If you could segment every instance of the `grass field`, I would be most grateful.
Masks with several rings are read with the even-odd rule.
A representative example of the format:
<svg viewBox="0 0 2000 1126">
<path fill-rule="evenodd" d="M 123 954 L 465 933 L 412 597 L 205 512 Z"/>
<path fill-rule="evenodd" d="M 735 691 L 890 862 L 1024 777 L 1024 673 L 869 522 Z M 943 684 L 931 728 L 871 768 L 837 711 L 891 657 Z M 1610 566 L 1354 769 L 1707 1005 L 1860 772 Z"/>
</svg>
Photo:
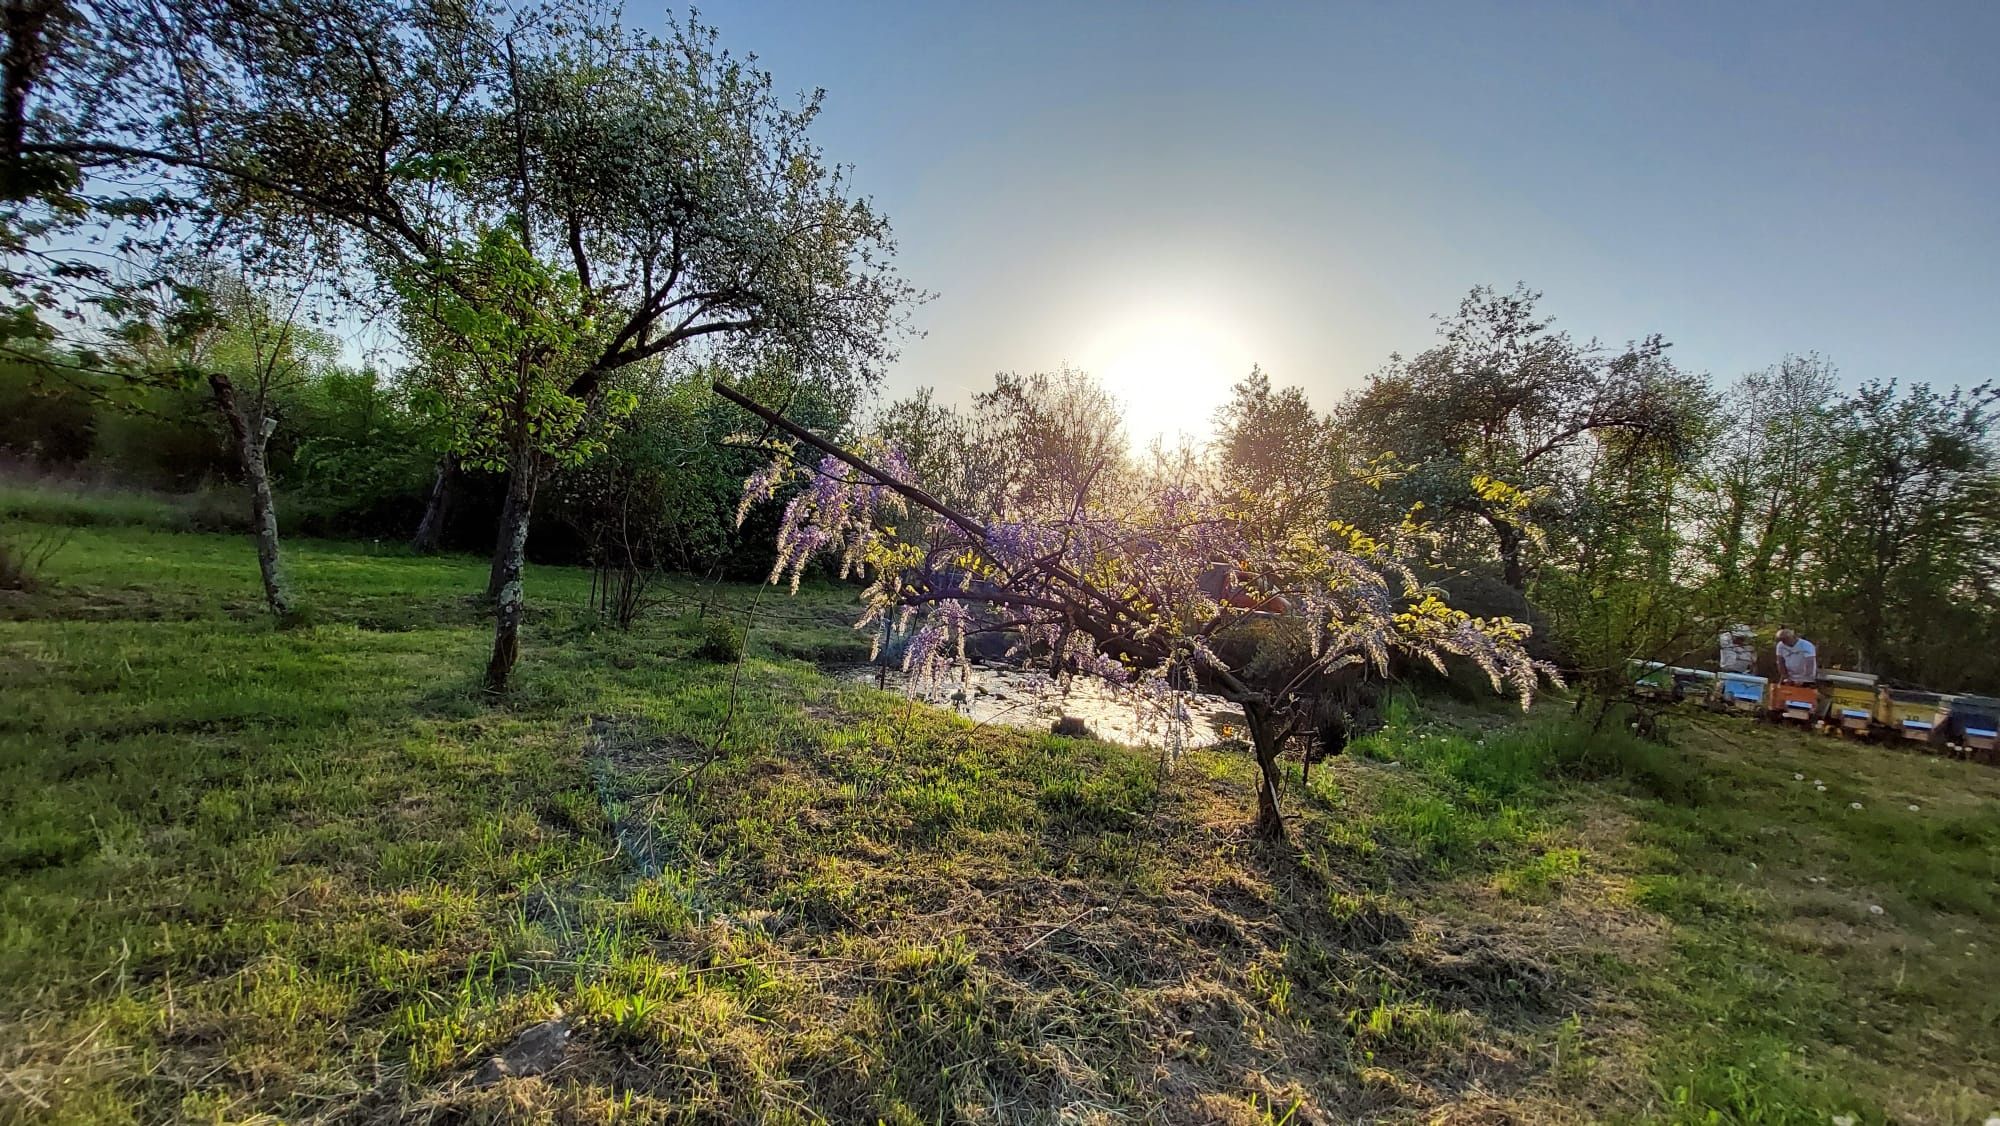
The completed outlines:
<svg viewBox="0 0 2000 1126">
<path fill-rule="evenodd" d="M 1251 840 L 1252 763 L 1227 750 L 1194 753 L 1163 780 L 1149 752 L 970 725 L 818 671 L 859 651 L 841 589 L 764 593 L 690 583 L 628 634 L 589 618 L 582 572 L 530 570 L 531 616 L 518 692 L 496 704 L 476 690 L 488 638 L 477 559 L 418 559 L 373 544 L 293 543 L 290 567 L 314 625 L 279 633 L 262 616 L 248 541 L 15 505 L 16 516 L 75 524 L 36 591 L 0 597 L 0 1120 L 185 1121 L 1345 1122 L 1355 1121 L 1983 1122 L 2000 1105 L 2000 770 L 1695 716 L 1676 718 L 1672 748 L 1572 728 L 1557 705 L 1526 719 L 1496 706 L 1410 700 L 1350 754 L 1291 781 L 1292 848 Z M 526 1029 L 560 1016 L 572 1039 L 559 1067 L 537 1078 L 481 1074 Z M 702 657 L 749 624 L 744 665 Z"/>
</svg>

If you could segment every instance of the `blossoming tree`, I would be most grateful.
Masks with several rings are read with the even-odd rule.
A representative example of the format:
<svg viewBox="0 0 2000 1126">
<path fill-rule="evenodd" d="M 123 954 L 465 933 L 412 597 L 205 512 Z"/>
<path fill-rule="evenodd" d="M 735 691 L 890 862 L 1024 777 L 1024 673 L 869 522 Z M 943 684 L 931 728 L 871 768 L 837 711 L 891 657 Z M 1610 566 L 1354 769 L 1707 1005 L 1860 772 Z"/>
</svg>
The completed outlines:
<svg viewBox="0 0 2000 1126">
<path fill-rule="evenodd" d="M 1260 772 L 1257 829 L 1270 838 L 1285 835 L 1278 799 L 1278 757 L 1308 721 L 1313 694 L 1339 671 L 1360 666 L 1385 674 L 1398 654 L 1444 669 L 1447 658 L 1466 658 L 1481 667 L 1496 691 L 1511 691 L 1527 706 L 1542 677 L 1556 673 L 1523 651 L 1529 628 L 1507 619 L 1478 619 L 1451 608 L 1404 563 L 1419 529 L 1410 523 L 1381 538 L 1337 521 L 1310 527 L 1276 525 L 1244 510 L 1239 491 L 1188 484 L 1165 485 L 1135 509 L 1105 515 L 1080 503 L 1035 514 L 966 514 L 941 503 L 913 481 L 893 448 L 843 449 L 718 383 L 716 389 L 819 457 L 776 442 L 772 461 L 746 481 L 740 515 L 802 476 L 807 482 L 784 509 L 771 580 L 797 584 L 805 566 L 820 554 L 837 555 L 843 576 L 858 570 L 868 578 L 861 629 L 885 623 L 908 639 L 902 667 L 914 679 L 936 678 L 964 665 L 967 639 L 988 632 L 1007 635 L 1013 660 L 1063 676 L 1088 675 L 1131 689 L 1185 730 L 1184 691 L 1198 685 L 1241 707 Z M 1302 630 L 1305 644 L 1284 656 L 1226 659 L 1224 639 L 1262 620 Z M 915 506 L 932 518 L 888 523 Z"/>
</svg>

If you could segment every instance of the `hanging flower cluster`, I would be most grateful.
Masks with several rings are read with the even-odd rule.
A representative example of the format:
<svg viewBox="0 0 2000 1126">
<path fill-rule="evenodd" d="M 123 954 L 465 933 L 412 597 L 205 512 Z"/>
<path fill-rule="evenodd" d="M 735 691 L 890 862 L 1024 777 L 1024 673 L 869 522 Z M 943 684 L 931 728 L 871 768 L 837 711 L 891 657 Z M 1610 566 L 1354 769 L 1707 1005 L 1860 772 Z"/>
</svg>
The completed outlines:
<svg viewBox="0 0 2000 1126">
<path fill-rule="evenodd" d="M 877 528 L 878 516 L 905 512 L 902 496 L 878 478 L 829 455 L 810 468 L 807 485 L 787 503 L 776 539 L 776 558 L 768 581 L 775 584 L 788 576 L 791 591 L 796 594 L 805 568 L 814 557 L 826 552 L 839 552 L 839 578 L 856 573 L 870 549 L 888 529 Z M 746 479 L 735 519 L 739 529 L 755 503 L 770 499 L 799 473 L 799 466 L 785 451 Z M 889 476 L 900 481 L 910 471 L 900 452 L 877 443 L 875 463 Z"/>
<path fill-rule="evenodd" d="M 1480 619 L 1451 608 L 1406 565 L 1425 531 L 1413 518 L 1381 538 L 1339 521 L 1274 529 L 1270 521 L 1246 518 L 1227 490 L 1172 483 L 1124 511 L 1108 512 L 1082 504 L 1042 513 L 989 514 L 984 522 L 957 512 L 908 538 L 876 522 L 881 513 L 900 509 L 901 499 L 890 485 L 829 455 L 785 509 L 771 582 L 789 573 L 794 589 L 806 561 L 821 553 L 839 553 L 842 575 L 858 568 L 872 577 L 859 626 L 906 637 L 903 670 L 919 682 L 965 669 L 968 639 L 983 632 L 1004 634 L 1013 660 L 1063 678 L 1084 674 L 1130 689 L 1141 716 L 1172 749 L 1184 740 L 1190 719 L 1185 694 L 1195 686 L 1281 713 L 1343 668 L 1362 664 L 1385 675 L 1398 655 L 1441 669 L 1451 657 L 1473 661 L 1498 692 L 1512 692 L 1526 707 L 1539 683 L 1556 671 L 1525 653 L 1528 627 L 1507 619 Z M 1225 639 L 1262 622 L 1297 631 L 1303 644 L 1238 668 L 1218 653 Z M 776 462 L 745 481 L 744 509 L 776 491 L 787 471 Z M 906 485 L 903 459 L 877 446 L 866 457 Z"/>
</svg>

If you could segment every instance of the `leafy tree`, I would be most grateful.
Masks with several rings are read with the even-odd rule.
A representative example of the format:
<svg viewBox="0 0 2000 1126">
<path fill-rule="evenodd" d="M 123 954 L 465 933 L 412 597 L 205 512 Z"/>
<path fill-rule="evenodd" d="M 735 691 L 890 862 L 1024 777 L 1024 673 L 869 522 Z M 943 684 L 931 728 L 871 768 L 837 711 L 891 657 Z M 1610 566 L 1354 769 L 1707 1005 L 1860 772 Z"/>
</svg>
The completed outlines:
<svg viewBox="0 0 2000 1126">
<path fill-rule="evenodd" d="M 1265 501 L 1281 499 L 1305 515 L 1317 516 L 1329 506 L 1333 472 L 1331 422 L 1315 410 L 1298 387 L 1273 390 L 1267 373 L 1254 366 L 1248 377 L 1233 386 L 1230 400 L 1218 411 L 1216 447 L 1222 473 L 1247 497 Z"/>
<path fill-rule="evenodd" d="M 1063 368 L 1054 372 L 996 373 L 992 387 L 976 394 L 964 410 L 939 405 L 928 388 L 886 407 L 874 421 L 873 435 L 894 444 L 935 494 L 952 506 L 1024 516 L 1088 510 L 1117 502 L 1132 483 L 1134 466 L 1127 444 L 1121 407 L 1096 378 L 1078 369 Z M 937 514 L 919 508 L 909 519 L 927 527 Z"/>
<path fill-rule="evenodd" d="M 1682 442 L 1681 397 L 1671 390 L 1684 379 L 1665 357 L 1666 344 L 1654 335 L 1613 353 L 1592 342 L 1578 343 L 1538 311 L 1539 294 L 1521 287 L 1504 294 L 1480 286 L 1440 328 L 1441 343 L 1409 360 L 1396 357 L 1338 409 L 1337 424 L 1350 462 L 1392 457 L 1401 470 L 1384 495 L 1393 510 L 1421 504 L 1464 559 L 1484 555 L 1471 531 L 1483 527 L 1509 587 L 1526 589 L 1533 528 L 1561 526 L 1598 443 L 1618 434 L 1622 454 Z M 1482 482 L 1506 482 L 1511 488 L 1497 491 Z"/>
<path fill-rule="evenodd" d="M 317 377 L 281 393 L 277 407 L 287 423 L 273 439 L 272 472 L 290 509 L 287 514 L 297 528 L 310 521 L 313 534 L 381 535 L 384 530 L 405 528 L 429 464 L 425 451 L 433 440 L 425 419 L 413 410 L 402 387 L 373 368 L 353 369 L 328 364 Z"/>
<path fill-rule="evenodd" d="M 486 676 L 489 689 L 504 689 L 518 656 L 519 624 L 524 605 L 522 574 L 534 490 L 544 469 L 579 464 L 603 448 L 605 430 L 636 405 L 629 391 L 590 399 L 570 393 L 572 381 L 594 352 L 577 275 L 548 267 L 528 253 L 512 228 L 492 228 L 475 244 L 458 247 L 400 279 L 408 308 L 406 333 L 419 344 L 430 368 L 455 381 L 458 410 L 447 416 L 452 452 L 472 467 L 510 471 L 501 548 L 495 641 Z"/>
<path fill-rule="evenodd" d="M 771 565 L 768 546 L 773 524 L 760 520 L 741 533 L 733 522 L 743 480 L 764 458 L 762 448 L 742 442 L 741 413 L 708 390 L 719 369 L 705 365 L 690 371 L 657 373 L 656 384 L 637 393 L 637 408 L 608 439 L 603 453 L 551 477 L 547 498 L 548 514 L 576 536 L 585 558 L 599 571 L 598 591 L 613 593 L 607 608 L 624 624 L 642 608 L 655 571 L 718 572 L 745 579 L 761 578 Z M 782 367 L 767 366 L 742 373 L 742 386 L 776 401 L 788 401 L 788 412 L 819 429 L 837 433 L 848 414 L 847 404 L 830 401 Z"/>
<path fill-rule="evenodd" d="M 277 512 L 267 460 L 268 445 L 280 422 L 274 408 L 281 393 L 304 382 L 332 362 L 337 347 L 331 336 L 300 323 L 302 292 L 288 303 L 213 265 L 190 268 L 157 306 L 157 318 L 128 321 L 119 331 L 120 364 L 139 382 L 204 386 L 226 428 L 251 498 L 251 525 L 267 607 L 280 623 L 294 622 L 298 612 L 283 576 Z"/>
<path fill-rule="evenodd" d="M 1810 541 L 1834 482 L 1835 422 L 1840 412 L 1836 368 L 1822 356 L 1787 356 L 1779 365 L 1746 375 L 1727 392 L 1718 414 L 1723 423 L 1707 456 L 1701 485 L 1692 501 L 1692 517 L 1711 552 L 1715 570 L 1714 600 L 1730 615 L 1758 622 L 1796 619 L 1802 614 L 1806 575 L 1811 570 Z"/>
<path fill-rule="evenodd" d="M 1084 371 L 1066 367 L 1052 373 L 996 374 L 993 387 L 975 396 L 968 439 L 983 457 L 966 459 L 980 473 L 990 475 L 994 511 L 1038 515 L 1059 510 L 1085 511 L 1120 488 L 1129 464 L 1122 409 L 1101 383 Z"/>
<path fill-rule="evenodd" d="M 1701 495 L 1702 463 L 1717 430 L 1716 400 L 1692 386 L 1684 386 L 1682 442 L 1670 447 L 1650 445 L 1637 450 L 1620 449 L 1617 435 L 1600 444 L 1572 502 L 1564 540 L 1553 546 L 1562 564 L 1545 568 L 1536 586 L 1536 600 L 1559 635 L 1583 708 L 1586 696 L 1596 696 L 1598 723 L 1603 721 L 1611 704 L 1627 695 L 1630 684 L 1627 660 L 1660 661 L 1676 665 L 1703 662 L 1732 613 L 1712 581 L 1712 547 L 1701 539 L 1702 526 L 1690 517 L 1690 507 Z"/>
<path fill-rule="evenodd" d="M 813 379 L 863 381 L 879 368 L 908 289 L 891 270 L 889 226 L 808 139 L 820 99 L 782 105 L 767 74 L 719 49 L 712 30 L 674 22 L 661 37 L 631 32 L 595 10 L 510 9 L 445 0 L 162 0 L 78 0 L 75 18 L 95 30 L 80 55 L 92 92 L 28 82 L 20 158 L 65 161 L 82 171 L 155 178 L 154 198 L 194 201 L 197 227 L 226 235 L 254 262 L 305 258 L 338 265 L 355 298 L 396 307 L 418 353 L 434 362 L 455 342 L 480 354 L 446 373 L 458 381 L 434 402 L 458 413 L 448 453 L 507 470 L 513 478 L 495 542 L 496 630 L 488 683 L 503 686 L 518 650 L 519 572 L 535 485 L 547 469 L 585 457 L 620 404 L 605 402 L 617 373 L 696 342 L 729 340 L 786 354 Z M 529 314 L 527 296 L 562 298 Z M 522 347 L 510 362 L 494 350 Z"/>
<path fill-rule="evenodd" d="M 1836 421 L 1827 522 L 1819 529 L 1816 550 L 1824 561 L 1822 596 L 1843 622 L 1860 668 L 1904 676 L 1917 671 L 1904 655 L 1910 642 L 1927 630 L 1911 611 L 1950 605 L 1955 597 L 1971 597 L 1993 569 L 1994 547 L 2000 543 L 2000 510 L 1995 507 L 1994 473 L 2000 461 L 1992 433 L 2000 391 L 1988 385 L 1939 393 L 1920 383 L 1901 390 L 1894 381 L 1866 383 L 1844 407 Z"/>
<path fill-rule="evenodd" d="M 906 398 L 891 402 L 870 421 L 870 430 L 901 451 L 915 478 L 929 483 L 939 498 L 947 504 L 963 507 L 977 506 L 975 499 L 994 480 L 998 467 L 989 449 L 975 438 L 977 423 L 964 412 L 938 402 L 934 390 L 925 386 Z M 917 520 L 935 517 L 921 510 L 911 516 Z"/>
</svg>

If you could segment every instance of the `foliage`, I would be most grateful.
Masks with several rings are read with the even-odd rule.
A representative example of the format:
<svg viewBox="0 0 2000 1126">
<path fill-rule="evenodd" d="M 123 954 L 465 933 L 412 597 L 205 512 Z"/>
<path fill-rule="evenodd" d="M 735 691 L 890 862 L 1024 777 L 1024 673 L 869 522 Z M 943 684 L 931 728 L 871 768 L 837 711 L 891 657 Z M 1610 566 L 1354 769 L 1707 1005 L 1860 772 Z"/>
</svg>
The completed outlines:
<svg viewBox="0 0 2000 1126">
<path fill-rule="evenodd" d="M 662 569 L 698 573 L 717 571 L 737 580 L 758 577 L 770 569 L 770 520 L 761 518 L 740 533 L 734 521 L 742 481 L 764 458 L 755 444 L 742 441 L 740 414 L 710 393 L 709 383 L 718 369 L 705 365 L 686 371 L 643 373 L 644 385 L 635 390 L 636 408 L 607 439 L 605 451 L 587 462 L 553 475 L 540 503 L 553 527 L 536 536 L 558 535 L 575 546 L 566 556 L 619 568 Z M 789 398 L 792 412 L 819 427 L 838 431 L 847 415 L 846 405 L 781 365 L 767 365 L 744 372 L 744 384 L 774 398 Z"/>
<path fill-rule="evenodd" d="M 1318 413 L 1296 386 L 1274 390 L 1267 374 L 1254 366 L 1248 377 L 1233 386 L 1231 398 L 1218 412 L 1215 452 L 1221 473 L 1239 490 L 1244 504 L 1263 504 L 1286 510 L 1299 509 L 1305 519 L 1315 518 L 1330 509 L 1334 479 L 1332 422 Z"/>
<path fill-rule="evenodd" d="M 1818 600 L 1845 627 L 1835 636 L 1849 644 L 1856 664 L 1892 675 L 1935 673 L 1909 659 L 1927 648 L 1931 629 L 1950 629 L 1951 607 L 1989 607 L 1985 624 L 1991 629 L 1993 595 L 2000 586 L 2000 444 L 1994 432 L 2000 390 L 1987 385 L 1944 393 L 1919 384 L 1900 391 L 1894 382 L 1861 386 L 1841 413 L 1835 431 L 1824 524 L 1816 529 L 1815 551 L 1820 560 Z M 2000 663 L 1989 659 L 1979 673 L 2000 677 Z M 1965 660 L 1963 653 L 1946 656 L 1932 648 L 1942 665 Z"/>
<path fill-rule="evenodd" d="M 273 438 L 273 472 L 283 491 L 280 506 L 290 525 L 311 535 L 402 536 L 411 525 L 431 466 L 430 450 L 437 444 L 431 420 L 413 409 L 403 386 L 371 368 L 352 369 L 330 364 L 314 378 L 279 394 L 276 410 L 286 423 Z"/>
<path fill-rule="evenodd" d="M 1789 356 L 1771 368 L 1743 375 L 1724 395 L 1713 449 L 1687 508 L 1695 536 L 1715 549 L 1716 573 L 1713 585 L 1717 601 L 1754 621 L 1790 620 L 1805 611 L 1811 530 L 1822 522 L 1833 479 L 1835 421 L 1842 414 L 1835 367 L 1822 356 Z"/>
<path fill-rule="evenodd" d="M 919 480 L 945 503 L 968 511 L 1043 514 L 1059 509 L 1084 511 L 1132 499 L 1127 495 L 1136 467 L 1124 433 L 1122 408 L 1098 381 L 1086 372 L 1066 367 L 1053 372 L 997 373 L 991 387 L 976 394 L 967 410 L 940 406 L 928 388 L 886 407 L 874 421 L 870 432 L 899 451 Z M 936 515 L 920 509 L 909 518 L 927 528 Z"/>
<path fill-rule="evenodd" d="M 534 463 L 545 461 L 558 468 L 581 464 L 603 449 L 606 432 L 637 405 L 629 390 L 602 397 L 601 404 L 571 391 L 574 383 L 598 351 L 580 282 L 573 271 L 551 267 L 528 252 L 513 228 L 493 225 L 398 274 L 393 279 L 402 300 L 406 336 L 419 348 L 427 378 L 419 403 L 446 437 L 447 448 L 471 468 L 532 473 Z"/>
<path fill-rule="evenodd" d="M 1382 495 L 1397 512 L 1419 504 L 1446 535 L 1448 565 L 1497 556 L 1505 582 L 1519 590 L 1528 586 L 1534 527 L 1557 532 L 1571 514 L 1593 466 L 1683 447 L 1694 391 L 1666 356 L 1666 343 L 1654 335 L 1615 351 L 1571 338 L 1538 310 L 1540 295 L 1521 286 L 1506 295 L 1484 287 L 1474 289 L 1439 329 L 1440 343 L 1410 359 L 1395 357 L 1336 412 L 1345 456 L 1353 464 L 1389 457 L 1400 470 Z"/>
</svg>

